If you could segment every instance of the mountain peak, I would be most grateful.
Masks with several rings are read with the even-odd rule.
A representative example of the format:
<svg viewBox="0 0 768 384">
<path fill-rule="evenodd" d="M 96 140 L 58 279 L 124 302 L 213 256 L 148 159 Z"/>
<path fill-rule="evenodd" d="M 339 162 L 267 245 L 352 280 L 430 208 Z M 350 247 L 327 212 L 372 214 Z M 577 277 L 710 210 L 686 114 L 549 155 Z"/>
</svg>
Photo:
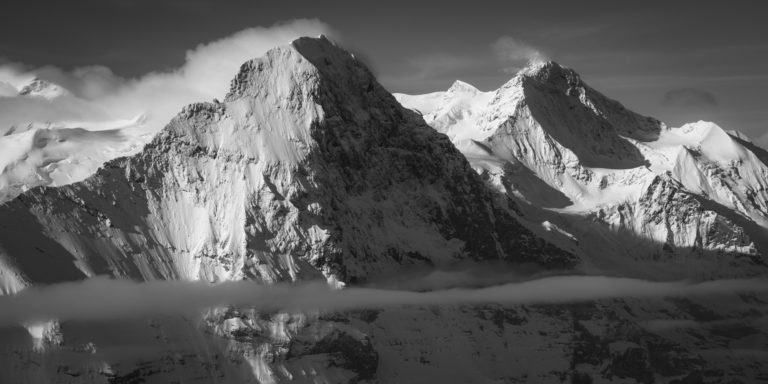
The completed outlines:
<svg viewBox="0 0 768 384">
<path fill-rule="evenodd" d="M 470 84 L 460 80 L 456 80 L 446 92 L 454 94 L 460 93 L 464 94 L 468 93 L 471 94 L 475 94 L 481 92 L 477 88 Z"/>
<path fill-rule="evenodd" d="M 529 75 L 535 74 L 544 71 L 563 70 L 570 69 L 552 60 L 530 60 L 527 64 L 520 72 L 524 74 Z"/>
<path fill-rule="evenodd" d="M 22 87 L 19 91 L 19 95 L 24 96 L 37 97 L 50 100 L 62 96 L 69 95 L 68 91 L 58 85 L 42 79 L 35 77 L 27 84 Z"/>
<path fill-rule="evenodd" d="M 535 81 L 536 83 L 552 85 L 559 88 L 563 87 L 570 88 L 583 86 L 580 76 L 577 72 L 570 68 L 561 65 L 554 61 L 542 61 L 531 63 L 519 72 L 518 76 Z"/>
<path fill-rule="evenodd" d="M 311 93 L 309 88 L 318 88 L 322 82 L 321 88 L 332 93 L 348 93 L 359 94 L 360 88 L 367 93 L 374 92 L 380 95 L 384 90 L 376 81 L 372 73 L 350 53 L 340 47 L 323 35 L 316 38 L 310 37 L 302 37 L 294 40 L 288 45 L 274 48 L 266 53 L 263 57 L 251 60 L 243 64 L 239 72 L 233 81 L 227 100 L 248 95 L 290 92 L 286 87 L 296 85 Z M 275 84 L 262 84 L 269 79 Z"/>
</svg>

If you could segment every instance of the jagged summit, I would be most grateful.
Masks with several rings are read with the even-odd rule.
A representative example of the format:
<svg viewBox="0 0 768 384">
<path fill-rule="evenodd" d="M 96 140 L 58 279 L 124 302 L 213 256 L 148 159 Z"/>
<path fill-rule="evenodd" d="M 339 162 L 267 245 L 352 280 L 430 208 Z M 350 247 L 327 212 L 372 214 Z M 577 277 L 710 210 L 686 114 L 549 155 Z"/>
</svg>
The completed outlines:
<svg viewBox="0 0 768 384">
<path fill-rule="evenodd" d="M 460 80 L 456 80 L 447 91 L 450 94 L 476 94 L 480 92 L 477 88 L 470 84 Z"/>
<path fill-rule="evenodd" d="M 536 83 L 541 85 L 558 86 L 562 86 L 564 81 L 572 86 L 583 86 L 584 84 L 576 71 L 557 62 L 551 61 L 535 60 L 537 61 L 529 61 L 525 66 L 521 68 L 505 83 L 499 89 L 518 88 Z"/>
<path fill-rule="evenodd" d="M 560 75 L 564 73 L 572 73 L 578 75 L 574 70 L 555 61 L 551 60 L 545 61 L 531 61 L 516 74 L 531 77 L 551 77 Z"/>
<path fill-rule="evenodd" d="M 561 65 L 553 61 L 548 61 L 544 62 L 538 62 L 530 64 L 519 72 L 515 77 L 518 77 L 522 87 L 545 87 L 572 95 L 578 96 L 587 92 L 585 89 L 586 85 L 582 81 L 581 77 L 575 70 Z"/>
<path fill-rule="evenodd" d="M 628 111 L 619 103 L 608 98 L 586 85 L 575 71 L 552 61 L 531 63 L 494 92 L 462 93 L 445 92 L 420 96 L 395 95 L 401 102 L 423 113 L 425 121 L 439 131 L 448 134 L 457 146 L 476 152 L 484 152 L 482 148 L 469 149 L 476 142 L 488 140 L 493 141 L 493 146 L 509 145 L 505 152 L 533 155 L 528 147 L 558 143 L 549 150 L 560 154 L 558 162 L 573 164 L 572 157 L 587 166 L 605 168 L 630 168 L 645 165 L 646 160 L 641 153 L 628 142 L 626 138 L 647 141 L 657 137 L 661 129 L 660 122 Z M 532 134 L 537 137 L 530 144 L 520 138 Z M 540 159 L 525 159 L 534 167 L 540 167 Z"/>
<path fill-rule="evenodd" d="M 308 155 L 319 128 L 328 129 L 328 124 L 319 124 L 334 116 L 352 121 L 361 126 L 370 125 L 372 119 L 382 124 L 395 124 L 396 120 L 405 118 L 399 110 L 399 104 L 376 80 L 371 72 L 359 61 L 324 36 L 317 38 L 304 37 L 294 40 L 288 45 L 272 49 L 263 56 L 244 63 L 231 83 L 231 88 L 223 103 L 197 103 L 186 108 L 179 116 L 179 124 L 171 124 L 154 140 L 159 143 L 170 140 L 164 136 L 187 138 L 182 141 L 189 143 L 193 141 L 210 151 L 226 152 L 274 162 L 281 161 L 297 164 Z M 216 125 L 218 131 L 211 131 L 211 125 L 199 126 L 221 118 L 233 118 L 236 123 Z M 263 120 L 255 127 L 244 122 L 254 114 Z M 382 133 L 365 131 L 355 135 L 379 135 Z M 202 121 L 190 125 L 191 121 Z"/>
<path fill-rule="evenodd" d="M 359 95 L 360 91 L 369 92 L 388 93 L 376 82 L 372 73 L 350 53 L 341 48 L 322 34 L 318 38 L 302 37 L 292 41 L 289 45 L 275 48 L 266 53 L 264 57 L 255 59 L 244 63 L 232 83 L 230 92 L 227 99 L 244 96 L 254 96 L 247 91 L 262 92 L 265 85 L 257 82 L 260 78 L 259 73 L 267 70 L 277 72 L 273 77 L 274 82 L 298 81 L 317 86 L 317 81 L 324 81 L 320 88 Z M 279 62 L 284 65 L 292 73 L 284 73 L 273 65 Z"/>
<path fill-rule="evenodd" d="M 45 80 L 38 78 L 34 78 L 27 84 L 20 88 L 19 95 L 23 96 L 36 97 L 50 100 L 58 97 L 70 95 L 69 91 L 60 86 Z"/>
</svg>

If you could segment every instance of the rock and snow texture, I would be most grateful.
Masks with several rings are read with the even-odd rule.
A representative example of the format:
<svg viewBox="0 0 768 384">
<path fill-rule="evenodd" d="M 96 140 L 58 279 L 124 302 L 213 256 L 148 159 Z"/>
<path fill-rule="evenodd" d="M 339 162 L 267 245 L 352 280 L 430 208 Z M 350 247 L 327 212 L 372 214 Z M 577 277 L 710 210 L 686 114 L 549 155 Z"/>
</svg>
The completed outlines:
<svg viewBox="0 0 768 384">
<path fill-rule="evenodd" d="M 395 95 L 403 105 L 423 114 L 425 120 L 438 131 L 447 134 L 479 173 L 483 174 L 500 190 L 530 206 L 532 220 L 551 220 L 581 242 L 581 254 L 607 268 L 603 254 L 631 255 L 630 259 L 658 260 L 661 254 L 673 254 L 680 267 L 678 277 L 760 273 L 751 266 L 763 263 L 761 253 L 767 252 L 768 226 L 767 153 L 740 137 L 729 134 L 715 124 L 702 122 L 671 128 L 656 120 L 638 115 L 586 85 L 573 70 L 549 62 L 530 65 L 496 91 L 482 92 L 468 84 L 457 81 L 448 91 L 421 95 Z M 698 254 L 702 262 L 695 268 L 685 267 L 691 260 L 683 255 Z M 734 265 L 734 269 L 720 268 L 723 264 Z M 713 258 L 724 259 L 710 264 Z M 628 269 L 637 271 L 637 264 Z"/>
<path fill-rule="evenodd" d="M 356 59 L 324 39 L 301 39 L 244 64 L 224 102 L 201 103 L 188 106 L 137 155 L 108 162 L 97 174 L 82 182 L 62 187 L 35 189 L 0 207 L 0 245 L 3 264 L 15 267 L 3 274 L 34 283 L 47 283 L 104 274 L 141 279 L 199 279 L 212 282 L 248 278 L 269 282 L 319 277 L 351 283 L 414 264 L 445 265 L 463 259 L 500 259 L 561 267 L 573 264 L 573 256 L 543 241 L 517 222 L 507 200 L 495 196 L 446 137 L 437 133 L 385 91 Z M 40 275 L 42 262 L 60 265 L 49 275 Z"/>
<path fill-rule="evenodd" d="M 415 267 L 441 268 L 460 260 L 527 262 L 551 268 L 648 273 L 653 279 L 743 275 L 747 266 L 760 273 L 755 218 L 765 204 L 759 176 L 767 155 L 739 138 L 729 150 L 715 145 L 719 128 L 698 132 L 684 142 L 701 177 L 683 180 L 675 169 L 680 148 L 669 130 L 658 122 L 630 112 L 584 85 L 574 72 L 550 63 L 529 68 L 496 92 L 483 92 L 458 81 L 449 92 L 398 98 L 425 116 L 404 109 L 353 56 L 324 39 L 302 38 L 243 65 L 224 101 L 189 105 L 138 154 L 108 162 L 93 177 L 67 186 L 35 188 L 0 206 L 0 288 L 5 295 L 39 284 L 77 280 L 100 274 L 136 279 L 255 280 L 266 283 L 320 278 L 338 286 L 358 284 Z M 765 379 L 767 297 L 732 294 L 717 298 L 648 300 L 620 299 L 568 305 L 462 306 L 387 308 L 341 313 L 259 313 L 249 309 L 217 308 L 196 316 L 104 321 L 44 321 L 0 329 L 0 382 L 169 383 L 528 382 L 708 382 Z M 50 133 L 37 140 L 64 146 L 83 132 L 74 129 L 62 141 Z M 746 214 L 734 215 L 739 200 Z M 739 350 L 737 359 L 723 351 Z"/>
<path fill-rule="evenodd" d="M 64 96 L 70 96 L 71 94 L 65 89 L 60 86 L 44 80 L 35 78 L 19 90 L 19 95 L 23 96 L 43 98 L 49 100 Z"/>
</svg>

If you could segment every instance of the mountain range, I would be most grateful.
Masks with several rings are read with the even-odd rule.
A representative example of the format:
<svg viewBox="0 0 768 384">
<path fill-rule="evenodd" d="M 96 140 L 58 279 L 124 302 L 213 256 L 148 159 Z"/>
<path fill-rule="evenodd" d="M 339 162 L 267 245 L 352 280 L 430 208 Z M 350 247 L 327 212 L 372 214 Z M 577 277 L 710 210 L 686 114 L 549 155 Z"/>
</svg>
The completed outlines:
<svg viewBox="0 0 768 384">
<path fill-rule="evenodd" d="M 6 200 L 0 207 L 0 293 L 11 296 L 39 286 L 76 282 L 103 275 L 136 281 L 179 280 L 218 283 L 245 280 L 268 284 L 322 280 L 336 289 L 373 286 L 405 276 L 480 269 L 497 283 L 499 274 L 613 276 L 663 282 L 675 280 L 765 279 L 768 238 L 768 154 L 742 135 L 703 121 L 674 128 L 631 111 L 588 86 L 575 71 L 553 62 L 533 62 L 495 91 L 483 92 L 459 80 L 445 91 L 421 95 L 390 94 L 355 56 L 322 37 L 298 39 L 243 64 L 224 100 L 190 104 L 140 149 L 110 150 L 110 136 L 141 123 L 141 117 L 115 130 L 37 127 L 7 135 L 23 143 L 2 170 L 16 181 L 2 185 Z M 724 292 L 708 297 L 619 298 L 560 304 L 391 306 L 348 311 L 264 311 L 223 306 L 200 314 L 91 321 L 50 319 L 0 328 L 0 382 L 130 383 L 429 382 L 653 383 L 752 382 L 768 379 L 767 294 L 762 293 Z M 65 165 L 79 148 L 98 145 L 100 168 L 81 181 L 27 176 Z M 71 97 L 59 86 L 33 83 L 20 93 L 45 97 Z M 50 148 L 69 148 L 60 156 L 49 155 Z M 42 152 L 42 163 L 28 164 Z"/>
</svg>

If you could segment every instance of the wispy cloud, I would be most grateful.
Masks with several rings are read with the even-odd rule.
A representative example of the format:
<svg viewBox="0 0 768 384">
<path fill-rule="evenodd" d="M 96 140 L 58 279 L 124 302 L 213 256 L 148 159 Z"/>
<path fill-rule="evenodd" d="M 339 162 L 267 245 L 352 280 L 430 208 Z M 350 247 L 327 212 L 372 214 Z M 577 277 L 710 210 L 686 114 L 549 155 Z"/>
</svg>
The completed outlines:
<svg viewBox="0 0 768 384">
<path fill-rule="evenodd" d="M 548 60 L 547 56 L 539 49 L 529 44 L 511 36 L 502 36 L 492 43 L 491 46 L 498 59 L 504 63 L 513 65 L 501 69 L 505 72 L 510 73 L 515 73 L 523 66 L 528 63 L 534 63 Z"/>
<path fill-rule="evenodd" d="M 489 303 L 512 304 L 557 303 L 627 297 L 656 298 L 671 296 L 702 296 L 740 292 L 768 292 L 768 284 L 763 280 L 722 280 L 691 284 L 684 282 L 656 282 L 624 278 L 593 276 L 557 276 L 476 289 L 459 288 L 420 292 L 367 288 L 331 289 L 324 283 L 262 285 L 246 281 L 230 282 L 213 285 L 198 282 L 158 281 L 141 283 L 103 278 L 93 278 L 81 282 L 60 284 L 41 288 L 29 288 L 14 296 L 0 297 L 0 325 L 22 324 L 52 319 L 67 320 L 102 320 L 131 317 L 141 317 L 162 314 L 192 314 L 206 308 L 228 305 L 253 308 L 266 311 L 347 310 L 362 308 L 421 305 L 477 304 Z"/>
<path fill-rule="evenodd" d="M 691 88 L 683 88 L 671 90 L 665 93 L 662 101 L 662 105 L 673 108 L 701 108 L 716 107 L 719 103 L 715 95 L 707 91 Z"/>
</svg>

